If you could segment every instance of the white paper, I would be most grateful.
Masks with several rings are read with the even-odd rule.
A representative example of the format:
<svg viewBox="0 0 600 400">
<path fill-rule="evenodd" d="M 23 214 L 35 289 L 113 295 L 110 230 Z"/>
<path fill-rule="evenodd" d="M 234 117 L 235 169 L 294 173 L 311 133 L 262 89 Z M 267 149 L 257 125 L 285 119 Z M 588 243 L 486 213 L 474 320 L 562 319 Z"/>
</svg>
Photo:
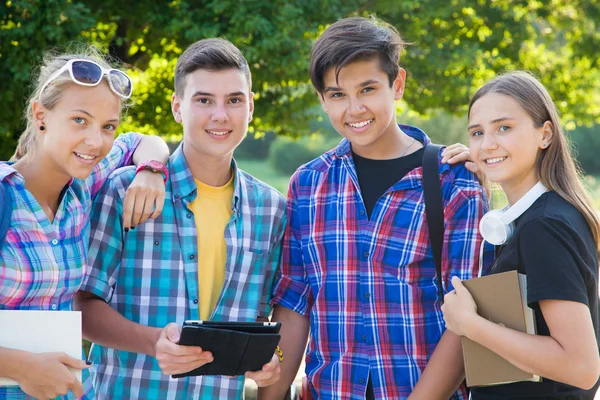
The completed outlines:
<svg viewBox="0 0 600 400">
<path fill-rule="evenodd" d="M 82 342 L 81 311 L 48 311 L 26 310 L 0 310 L 0 346 L 37 353 L 46 352 L 63 352 L 76 359 L 82 359 Z M 15 381 L 0 376 L 0 386 L 14 386 L 19 384 Z M 81 370 L 70 369 L 81 382 Z"/>
</svg>

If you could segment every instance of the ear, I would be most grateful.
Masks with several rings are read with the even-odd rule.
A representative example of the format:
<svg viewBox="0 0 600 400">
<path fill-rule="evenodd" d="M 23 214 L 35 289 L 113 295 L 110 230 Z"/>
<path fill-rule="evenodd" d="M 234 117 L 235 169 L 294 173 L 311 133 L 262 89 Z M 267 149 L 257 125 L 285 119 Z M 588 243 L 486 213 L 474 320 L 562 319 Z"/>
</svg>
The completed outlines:
<svg viewBox="0 0 600 400">
<path fill-rule="evenodd" d="M 173 92 L 171 103 L 171 107 L 174 118 L 176 122 L 180 124 L 182 122 L 181 109 L 181 100 L 177 94 Z"/>
<path fill-rule="evenodd" d="M 545 149 L 549 147 L 553 139 L 553 125 L 551 121 L 545 121 L 541 129 L 542 137 L 542 141 L 539 146 L 543 149 Z"/>
<path fill-rule="evenodd" d="M 43 106 L 39 100 L 34 100 L 31 105 L 33 114 L 34 123 L 35 121 L 36 130 L 39 131 L 41 126 L 45 126 L 45 119 L 47 115 L 47 109 Z"/>
<path fill-rule="evenodd" d="M 396 100 L 400 100 L 403 96 L 405 87 L 406 79 L 406 72 L 403 68 L 399 68 L 396 78 L 393 83 L 394 95 L 394 99 Z"/>
<path fill-rule="evenodd" d="M 254 97 L 255 93 L 254 92 L 250 92 L 249 95 L 249 118 L 248 122 L 251 122 L 252 120 L 254 109 Z"/>
</svg>

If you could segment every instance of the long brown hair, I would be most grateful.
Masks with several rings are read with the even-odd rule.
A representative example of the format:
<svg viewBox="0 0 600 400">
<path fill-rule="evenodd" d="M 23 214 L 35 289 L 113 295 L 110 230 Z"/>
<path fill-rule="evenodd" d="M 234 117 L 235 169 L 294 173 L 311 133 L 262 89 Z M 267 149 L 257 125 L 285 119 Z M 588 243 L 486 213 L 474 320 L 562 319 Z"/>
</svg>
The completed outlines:
<svg viewBox="0 0 600 400">
<path fill-rule="evenodd" d="M 546 121 L 550 121 L 552 125 L 552 139 L 549 146 L 538 153 L 537 168 L 542 183 L 578 209 L 584 216 L 590 228 L 596 243 L 596 248 L 600 251 L 600 219 L 591 204 L 591 200 L 581 182 L 582 175 L 571 154 L 571 146 L 563 131 L 558 111 L 550 95 L 544 86 L 532 75 L 523 71 L 514 71 L 499 76 L 487 83 L 476 92 L 469 105 L 469 114 L 474 103 L 480 98 L 489 93 L 498 93 L 508 96 L 517 101 L 532 119 L 536 127 L 542 127 Z"/>
</svg>

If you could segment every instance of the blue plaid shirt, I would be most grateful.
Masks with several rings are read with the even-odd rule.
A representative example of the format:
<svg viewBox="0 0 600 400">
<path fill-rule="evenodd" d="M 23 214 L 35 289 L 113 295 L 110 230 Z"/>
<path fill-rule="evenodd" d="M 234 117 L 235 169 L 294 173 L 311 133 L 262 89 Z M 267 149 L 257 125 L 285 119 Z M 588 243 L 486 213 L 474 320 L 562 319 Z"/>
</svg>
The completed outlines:
<svg viewBox="0 0 600 400">
<path fill-rule="evenodd" d="M 379 198 L 369 219 L 362 199 L 350 143 L 344 139 L 339 146 L 298 169 L 290 181 L 287 210 L 288 222 L 285 235 L 280 275 L 276 284 L 273 302 L 310 318 L 310 338 L 306 358 L 306 372 L 314 394 L 320 399 L 364 399 L 368 378 L 372 379 L 375 397 L 383 399 L 399 399 L 408 397 L 423 372 L 445 329 L 438 292 L 438 283 L 425 217 L 421 167 L 410 171 Z M 477 274 L 481 238 L 478 233 L 478 224 L 485 211 L 484 193 L 475 176 L 461 164 L 451 166 L 440 162 L 439 171 L 441 178 L 445 223 L 442 263 L 443 290 L 449 288 L 452 275 L 468 280 Z M 430 139 L 418 128 L 401 125 L 403 131 L 426 145 Z M 451 398 L 459 400 L 466 396 L 462 386 Z"/>
<path fill-rule="evenodd" d="M 161 328 L 173 321 L 181 325 L 186 319 L 198 319 L 198 278 L 197 235 L 194 215 L 187 205 L 196 198 L 197 188 L 180 145 L 170 158 L 168 166 L 170 177 L 166 187 L 166 198 L 162 214 L 156 220 L 150 220 L 125 234 L 121 225 L 122 204 L 126 189 L 134 177 L 133 169 L 122 169 L 113 174 L 96 199 L 92 213 L 92 233 L 89 254 L 90 272 L 81 289 L 101 297 L 116 310 L 131 321 L 149 326 Z M 227 249 L 226 275 L 223 289 L 211 319 L 219 321 L 256 321 L 257 317 L 269 316 L 272 282 L 280 257 L 282 237 L 285 227 L 285 200 L 279 192 L 237 168 L 234 163 L 234 194 L 232 200 L 233 214 L 224 232 Z M 97 399 L 233 399 L 242 397 L 244 377 L 230 378 L 214 376 L 173 379 L 162 373 L 155 358 L 150 356 L 94 346 L 92 373 Z"/>
</svg>

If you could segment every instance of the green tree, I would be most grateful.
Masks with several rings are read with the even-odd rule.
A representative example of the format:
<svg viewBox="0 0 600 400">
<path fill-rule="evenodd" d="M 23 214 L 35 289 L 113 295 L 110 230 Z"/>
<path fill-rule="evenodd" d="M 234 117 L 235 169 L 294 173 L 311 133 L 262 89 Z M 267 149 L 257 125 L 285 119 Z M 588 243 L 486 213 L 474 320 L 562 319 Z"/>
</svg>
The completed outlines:
<svg viewBox="0 0 600 400">
<path fill-rule="evenodd" d="M 172 91 L 174 60 L 187 45 L 201 38 L 219 36 L 228 38 L 243 51 L 253 72 L 253 87 L 256 94 L 256 114 L 250 131 L 259 135 L 268 130 L 278 134 L 299 135 L 311 131 L 311 121 L 320 117 L 317 98 L 310 84 L 308 73 L 308 59 L 311 43 L 330 23 L 344 16 L 375 14 L 397 27 L 406 40 L 413 43 L 402 57 L 401 63 L 410 73 L 405 98 L 411 109 L 424 115 L 439 110 L 462 114 L 471 94 L 497 72 L 518 68 L 529 69 L 538 75 L 551 91 L 570 128 L 577 124 L 600 122 L 600 6 L 597 1 L 571 0 L 495 0 L 413 0 L 409 1 L 381 0 L 307 0 L 292 2 L 285 0 L 141 1 L 131 2 L 108 0 L 0 0 L 0 88 L 4 105 L 0 118 L 0 158 L 8 157 L 23 126 L 20 116 L 29 90 L 30 72 L 48 47 L 62 46 L 74 40 L 96 44 L 125 63 L 134 77 L 136 105 L 128 112 L 123 128 L 164 135 L 178 135 L 182 129 L 173 122 L 169 104 Z"/>
</svg>

